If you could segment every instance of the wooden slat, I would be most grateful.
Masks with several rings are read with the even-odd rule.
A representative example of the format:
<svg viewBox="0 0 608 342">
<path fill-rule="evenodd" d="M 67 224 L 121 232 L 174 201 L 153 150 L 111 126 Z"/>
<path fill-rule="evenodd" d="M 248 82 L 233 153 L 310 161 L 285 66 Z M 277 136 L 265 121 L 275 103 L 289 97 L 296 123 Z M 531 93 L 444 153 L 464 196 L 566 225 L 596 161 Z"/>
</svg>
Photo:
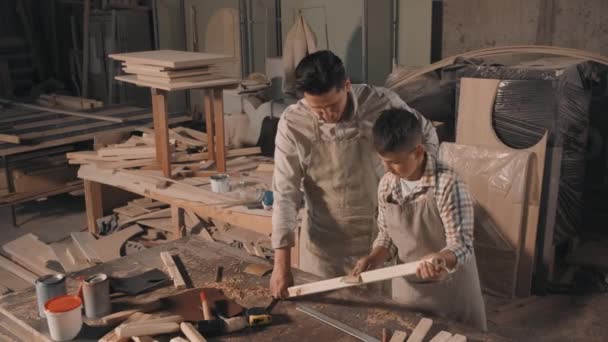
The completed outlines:
<svg viewBox="0 0 608 342">
<path fill-rule="evenodd" d="M 161 259 L 163 262 L 174 283 L 174 287 L 177 289 L 185 289 L 186 285 L 181 273 L 174 260 L 172 255 L 168 252 L 161 252 L 160 255 Z"/>
<path fill-rule="evenodd" d="M 20 144 L 21 142 L 19 136 L 7 134 L 0 134 L 0 141 L 8 143 L 16 144 Z"/>
<path fill-rule="evenodd" d="M 49 246 L 42 242 L 33 234 L 29 233 L 3 245 L 3 250 L 10 254 L 11 258 L 26 267 L 34 273 L 41 275 L 52 274 L 57 272 L 46 267 L 46 263 L 49 261 L 57 261 L 57 258 L 54 252 Z"/>
<path fill-rule="evenodd" d="M 0 99 L 0 103 L 25 108 L 42 111 L 81 117 L 105 121 L 109 121 L 117 123 L 121 123 L 125 121 L 121 118 L 109 117 L 111 116 L 89 114 L 85 113 L 66 110 L 57 109 L 46 107 L 29 104 L 23 103 L 13 102 Z"/>
<path fill-rule="evenodd" d="M 96 240 L 95 237 L 88 232 L 72 232 L 71 237 L 75 245 L 76 245 L 87 260 L 92 263 L 100 263 L 102 262 L 100 257 L 97 253 L 93 246 Z"/>
<path fill-rule="evenodd" d="M 204 105 L 205 119 L 206 131 L 208 139 L 208 149 L 209 157 L 208 159 L 212 161 L 216 160 L 215 147 L 215 128 L 213 110 L 213 103 L 214 105 L 213 96 L 213 92 L 210 90 L 202 90 Z"/>
<path fill-rule="evenodd" d="M 161 71 L 144 68 L 139 65 L 128 65 L 122 69 L 127 73 L 142 75 L 145 75 L 168 78 L 201 75 L 213 73 L 214 69 L 213 68 L 201 67 L 197 68 L 180 70 L 176 71 Z"/>
<path fill-rule="evenodd" d="M 289 298 L 330 291 L 355 286 L 386 280 L 398 277 L 409 276 L 415 275 L 420 261 L 407 263 L 383 268 L 360 273 L 361 282 L 357 283 L 343 282 L 343 276 L 302 285 L 294 286 L 288 288 Z"/>
<path fill-rule="evenodd" d="M 418 324 L 412 332 L 412 333 L 408 339 L 407 342 L 422 342 L 426 335 L 430 329 L 433 323 L 434 322 L 430 319 L 426 318 L 422 318 Z"/>
<path fill-rule="evenodd" d="M 93 233 L 97 233 L 97 226 L 96 221 L 103 216 L 103 206 L 102 191 L 101 184 L 93 181 L 85 180 L 84 183 L 85 205 L 86 211 L 88 232 Z"/>
<path fill-rule="evenodd" d="M 431 339 L 430 342 L 446 342 L 452 338 L 452 334 L 448 332 L 444 331 L 441 331 Z"/>
<path fill-rule="evenodd" d="M 216 145 L 215 149 L 216 153 L 216 159 L 217 170 L 220 172 L 226 172 L 226 158 L 225 135 L 224 117 L 223 104 L 223 94 L 221 89 L 217 88 L 213 90 L 213 113 L 215 122 L 216 138 Z"/>
<path fill-rule="evenodd" d="M 169 147 L 169 138 L 167 108 L 168 110 L 166 99 L 168 92 L 157 89 L 151 89 L 154 121 L 155 141 L 157 161 L 158 161 L 165 177 L 171 178 L 171 157 Z"/>
</svg>

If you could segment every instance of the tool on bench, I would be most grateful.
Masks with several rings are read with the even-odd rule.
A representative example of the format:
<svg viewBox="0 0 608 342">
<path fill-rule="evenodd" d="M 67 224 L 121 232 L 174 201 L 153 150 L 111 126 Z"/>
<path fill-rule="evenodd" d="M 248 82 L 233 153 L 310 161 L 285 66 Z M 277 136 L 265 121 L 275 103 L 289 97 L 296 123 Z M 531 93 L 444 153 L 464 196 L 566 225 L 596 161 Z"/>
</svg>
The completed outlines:
<svg viewBox="0 0 608 342">
<path fill-rule="evenodd" d="M 380 342 L 380 340 L 364 333 L 349 326 L 343 323 L 329 317 L 307 306 L 297 305 L 296 309 L 318 320 L 342 331 L 362 341 L 371 342 Z"/>
<path fill-rule="evenodd" d="M 272 317 L 271 312 L 272 310 L 280 300 L 280 299 L 274 297 L 270 304 L 266 307 L 254 307 L 246 310 L 245 314 L 248 319 L 249 326 L 261 326 L 268 325 L 272 323 Z"/>
</svg>

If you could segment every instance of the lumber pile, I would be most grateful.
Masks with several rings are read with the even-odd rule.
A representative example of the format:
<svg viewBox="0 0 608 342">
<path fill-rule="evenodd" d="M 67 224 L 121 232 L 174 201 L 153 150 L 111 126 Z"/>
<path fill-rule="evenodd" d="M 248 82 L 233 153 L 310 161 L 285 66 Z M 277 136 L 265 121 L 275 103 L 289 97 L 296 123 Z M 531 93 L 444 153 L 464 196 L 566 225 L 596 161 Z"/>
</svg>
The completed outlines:
<svg viewBox="0 0 608 342">
<path fill-rule="evenodd" d="M 147 128 L 141 127 L 136 129 L 142 135 L 134 135 L 124 142 L 110 145 L 100 148 L 96 151 L 82 151 L 67 153 L 69 163 L 75 165 L 93 165 L 97 168 L 106 170 L 133 169 L 148 171 L 154 171 L 161 170 L 156 158 L 156 152 L 154 136 L 154 130 Z M 185 127 L 177 127 L 169 130 L 169 140 L 172 157 L 172 172 L 177 178 L 184 177 L 203 177 L 211 175 L 215 172 L 208 170 L 214 165 L 213 161 L 208 160 L 209 156 L 207 152 L 207 137 L 205 133 Z M 228 161 L 228 172 L 240 172 L 254 170 L 259 166 L 260 162 L 243 157 L 259 154 L 261 151 L 259 147 L 236 149 L 227 151 Z"/>
<path fill-rule="evenodd" d="M 123 71 L 127 74 L 131 82 L 136 83 L 140 85 L 169 90 L 190 88 L 201 82 L 221 80 L 224 77 L 218 73 L 218 64 L 230 62 L 234 59 L 230 56 L 206 53 L 166 50 L 156 50 L 154 51 L 144 51 L 131 53 L 115 54 L 108 55 L 109 57 L 122 62 Z"/>
</svg>

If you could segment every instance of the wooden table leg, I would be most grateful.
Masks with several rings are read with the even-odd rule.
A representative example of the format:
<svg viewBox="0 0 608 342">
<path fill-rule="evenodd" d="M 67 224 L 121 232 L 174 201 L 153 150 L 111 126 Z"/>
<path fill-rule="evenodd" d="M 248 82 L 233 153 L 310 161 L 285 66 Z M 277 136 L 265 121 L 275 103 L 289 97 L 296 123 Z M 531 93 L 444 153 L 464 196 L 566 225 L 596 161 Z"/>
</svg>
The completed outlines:
<svg viewBox="0 0 608 342">
<path fill-rule="evenodd" d="M 214 135 L 215 129 L 213 117 L 213 92 L 209 90 L 202 90 L 203 94 L 205 117 L 205 122 L 207 135 L 208 155 L 208 160 L 215 160 L 215 140 Z"/>
<path fill-rule="evenodd" d="M 179 207 L 175 205 L 171 205 L 171 214 L 173 230 L 173 239 L 178 239 L 185 236 L 185 213 L 184 209 Z"/>
<path fill-rule="evenodd" d="M 216 140 L 215 144 L 216 146 L 216 163 L 218 172 L 226 172 L 226 158 L 225 137 L 224 124 L 223 101 L 223 92 L 222 88 L 214 88 L 213 91 L 213 113 L 215 122 Z"/>
<path fill-rule="evenodd" d="M 152 96 L 153 118 L 154 124 L 156 151 L 157 161 L 158 161 L 165 177 L 171 178 L 171 165 L 169 145 L 168 119 L 167 106 L 167 91 L 153 88 L 151 88 Z"/>
<path fill-rule="evenodd" d="M 103 217 L 103 207 L 102 188 L 101 184 L 93 181 L 88 180 L 84 180 L 84 186 L 85 202 L 87 222 L 88 231 L 92 233 L 97 233 L 97 227 L 96 223 L 97 219 Z"/>
</svg>

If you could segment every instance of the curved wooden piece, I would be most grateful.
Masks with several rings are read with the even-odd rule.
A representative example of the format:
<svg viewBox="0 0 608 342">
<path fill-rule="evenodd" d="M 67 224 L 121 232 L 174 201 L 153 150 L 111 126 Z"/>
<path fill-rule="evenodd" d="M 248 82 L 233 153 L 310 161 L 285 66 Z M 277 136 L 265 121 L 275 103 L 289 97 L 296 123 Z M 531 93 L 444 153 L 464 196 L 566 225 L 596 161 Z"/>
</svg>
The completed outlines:
<svg viewBox="0 0 608 342">
<path fill-rule="evenodd" d="M 517 46 L 508 46 L 498 47 L 476 50 L 449 57 L 419 69 L 415 70 L 408 74 L 404 75 L 404 77 L 396 83 L 387 85 L 391 89 L 402 86 L 411 80 L 422 75 L 448 66 L 454 63 L 457 58 L 479 58 L 488 57 L 511 54 L 544 54 L 556 56 L 579 58 L 596 62 L 601 64 L 608 65 L 608 57 L 581 50 L 552 46 L 531 45 L 521 45 Z"/>
<path fill-rule="evenodd" d="M 516 150 L 505 145 L 497 136 L 492 125 L 492 117 L 494 102 L 499 85 L 501 81 L 493 79 L 484 79 L 462 78 L 460 85 L 460 94 L 456 132 L 456 143 L 461 144 L 483 146 L 511 150 Z M 532 278 L 536 249 L 537 234 L 544 167 L 548 134 L 546 132 L 536 145 L 523 150 L 533 153 L 529 171 L 529 177 L 525 228 L 524 247 L 520 256 L 518 277 L 517 296 L 529 296 L 531 292 Z"/>
</svg>

